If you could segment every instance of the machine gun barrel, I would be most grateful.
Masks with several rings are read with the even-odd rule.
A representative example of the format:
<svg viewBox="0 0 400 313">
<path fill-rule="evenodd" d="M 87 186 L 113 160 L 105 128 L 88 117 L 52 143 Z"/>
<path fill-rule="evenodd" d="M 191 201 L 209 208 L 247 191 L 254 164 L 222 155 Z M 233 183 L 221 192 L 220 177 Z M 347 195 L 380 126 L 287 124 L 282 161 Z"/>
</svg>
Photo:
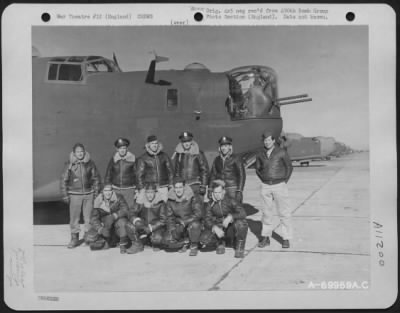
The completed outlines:
<svg viewBox="0 0 400 313">
<path fill-rule="evenodd" d="M 274 100 L 274 102 L 277 102 L 289 100 L 301 98 L 305 98 L 308 97 L 308 94 L 300 94 L 302 95 L 288 96 L 290 97 L 279 98 Z"/>
<path fill-rule="evenodd" d="M 273 100 L 273 102 L 268 112 L 270 115 L 274 106 L 275 106 L 279 108 L 280 106 L 285 105 L 297 103 L 312 101 L 312 98 L 307 98 L 308 96 L 308 94 L 300 94 L 302 95 L 297 95 L 288 97 L 280 98 Z M 293 100 L 291 101 L 286 101 L 288 100 Z M 301 98 L 306 98 L 304 99 Z"/>
<path fill-rule="evenodd" d="M 305 102 L 312 101 L 312 98 L 308 98 L 304 99 L 299 99 L 291 101 L 283 102 L 284 103 L 279 103 L 279 106 L 291 104 L 296 103 Z"/>
</svg>

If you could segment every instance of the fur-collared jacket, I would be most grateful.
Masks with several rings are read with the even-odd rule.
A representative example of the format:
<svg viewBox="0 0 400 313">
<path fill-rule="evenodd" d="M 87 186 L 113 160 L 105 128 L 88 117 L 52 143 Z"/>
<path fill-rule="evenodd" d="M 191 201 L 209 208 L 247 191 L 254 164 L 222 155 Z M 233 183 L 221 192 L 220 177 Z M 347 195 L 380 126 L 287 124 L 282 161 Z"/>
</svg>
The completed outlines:
<svg viewBox="0 0 400 313">
<path fill-rule="evenodd" d="M 195 221 L 199 221 L 200 222 L 203 216 L 203 203 L 200 197 L 195 196 L 191 188 L 186 184 L 184 188 L 184 193 L 182 197 L 178 198 L 173 188 L 169 191 L 167 205 L 167 217 L 168 229 L 170 230 L 174 229 L 176 224 L 182 223 L 186 226 Z"/>
<path fill-rule="evenodd" d="M 138 158 L 137 163 L 137 181 L 138 189 L 142 189 L 146 183 L 156 183 L 160 187 L 164 187 L 173 184 L 173 172 L 172 165 L 171 161 L 169 157 L 166 153 L 162 151 L 163 147 L 161 143 L 159 143 L 158 148 L 156 152 L 154 152 L 150 149 L 149 144 L 145 145 L 146 152 Z"/>
<path fill-rule="evenodd" d="M 215 225 L 221 226 L 224 219 L 230 214 L 232 215 L 234 221 L 240 219 L 246 219 L 246 213 L 242 205 L 237 201 L 230 197 L 226 196 L 220 201 L 216 201 L 213 197 L 213 200 L 207 203 L 205 210 L 204 224 L 206 228 L 211 229 Z"/>
<path fill-rule="evenodd" d="M 244 186 L 246 178 L 246 174 L 242 160 L 238 155 L 233 154 L 232 150 L 224 157 L 221 152 L 220 155 L 215 158 L 212 167 L 210 175 L 209 188 L 211 188 L 211 185 L 214 180 L 219 179 L 223 180 L 226 184 L 225 188 L 235 188 L 239 191 L 243 191 Z"/>
<path fill-rule="evenodd" d="M 104 180 L 105 184 L 111 184 L 117 187 L 122 188 L 127 188 L 136 186 L 136 164 L 135 155 L 128 151 L 125 157 L 121 157 L 117 151 L 109 162 L 106 171 L 105 178 Z"/>
<path fill-rule="evenodd" d="M 129 211 L 129 216 L 128 214 L 129 221 L 135 224 L 136 220 L 138 219 L 142 220 L 145 225 L 151 225 L 152 231 L 154 231 L 167 225 L 166 206 L 165 202 L 160 199 L 156 193 L 156 196 L 152 202 L 149 202 L 145 196 L 144 203 L 138 204 L 137 202 Z"/>
<path fill-rule="evenodd" d="M 86 150 L 83 160 L 78 160 L 72 151 L 70 154 L 69 159 L 66 163 L 61 179 L 61 191 L 64 197 L 66 197 L 71 194 L 76 194 L 80 195 L 92 193 L 94 192 L 95 198 L 99 192 L 100 188 L 100 176 L 96 167 L 95 163 L 91 160 L 90 155 Z"/>
<path fill-rule="evenodd" d="M 179 143 L 176 148 L 174 154 L 172 158 L 175 165 L 174 176 L 184 178 L 186 182 L 189 185 L 198 183 L 204 186 L 208 185 L 209 168 L 207 160 L 203 152 L 199 150 L 198 144 L 194 141 L 192 141 L 192 144 L 189 150 L 184 150 L 182 143 Z"/>
<path fill-rule="evenodd" d="M 110 200 L 106 200 L 102 192 L 95 198 L 94 203 L 94 208 L 91 214 L 91 219 L 90 224 L 98 231 L 102 226 L 102 219 L 106 216 L 111 215 L 115 213 L 118 215 L 118 219 L 121 218 L 128 218 L 128 206 L 124 198 L 120 195 L 113 192 L 111 196 Z"/>
</svg>

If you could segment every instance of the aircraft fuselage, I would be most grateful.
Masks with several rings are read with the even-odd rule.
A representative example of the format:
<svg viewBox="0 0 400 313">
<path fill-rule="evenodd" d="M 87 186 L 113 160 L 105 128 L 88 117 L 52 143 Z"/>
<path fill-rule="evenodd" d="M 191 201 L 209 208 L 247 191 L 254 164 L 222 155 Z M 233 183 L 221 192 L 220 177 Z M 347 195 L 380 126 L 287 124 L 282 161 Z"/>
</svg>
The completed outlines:
<svg viewBox="0 0 400 313">
<path fill-rule="evenodd" d="M 146 71 L 128 72 L 110 72 L 92 73 L 77 81 L 49 80 L 49 58 L 33 58 L 33 153 L 34 201 L 48 201 L 60 199 L 59 184 L 60 175 L 73 145 L 77 142 L 84 143 L 87 149 L 103 177 L 109 160 L 115 152 L 113 144 L 116 138 L 122 136 L 130 139 L 131 143 L 129 150 L 139 157 L 144 151 L 145 138 L 151 134 L 157 135 L 167 153 L 171 156 L 178 142 L 178 135 L 184 130 L 190 130 L 194 135 L 194 139 L 205 153 L 210 163 L 217 154 L 217 139 L 224 135 L 232 137 L 234 151 L 240 153 L 256 149 L 262 145 L 261 133 L 268 129 L 278 137 L 282 129 L 282 121 L 278 107 L 273 107 L 268 117 L 234 118 L 227 112 L 226 103 L 229 92 L 229 83 L 226 73 L 214 73 L 207 70 L 157 71 L 156 76 L 160 84 L 145 83 Z"/>
</svg>

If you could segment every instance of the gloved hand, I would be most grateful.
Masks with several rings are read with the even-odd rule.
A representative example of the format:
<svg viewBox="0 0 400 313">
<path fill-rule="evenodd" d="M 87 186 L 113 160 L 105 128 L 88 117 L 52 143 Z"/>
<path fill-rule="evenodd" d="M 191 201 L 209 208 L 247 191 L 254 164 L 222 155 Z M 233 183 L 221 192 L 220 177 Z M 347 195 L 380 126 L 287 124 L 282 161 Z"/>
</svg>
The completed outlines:
<svg viewBox="0 0 400 313">
<path fill-rule="evenodd" d="M 212 199 L 212 191 L 209 187 L 207 196 L 211 201 Z"/>
<path fill-rule="evenodd" d="M 98 233 L 102 235 L 102 236 L 107 238 L 110 237 L 111 233 L 110 235 L 110 231 L 109 229 L 105 227 L 101 227 L 98 231 Z"/>
<path fill-rule="evenodd" d="M 176 218 L 176 223 L 182 225 L 184 228 L 185 226 L 185 224 L 183 220 L 179 218 Z"/>
<path fill-rule="evenodd" d="M 237 190 L 236 193 L 236 200 L 240 203 L 242 203 L 243 199 L 243 195 L 241 191 Z"/>
<path fill-rule="evenodd" d="M 212 232 L 213 232 L 218 236 L 216 237 L 220 238 L 224 237 L 224 231 L 219 227 L 215 225 L 212 228 Z"/>
<path fill-rule="evenodd" d="M 203 196 L 205 195 L 206 191 L 206 186 L 202 185 L 200 185 L 199 190 L 199 194 Z"/>
<path fill-rule="evenodd" d="M 138 230 L 143 230 L 145 228 L 145 224 L 144 224 L 143 220 L 139 219 L 137 219 L 134 224 L 137 230 L 140 231 Z"/>
<path fill-rule="evenodd" d="M 223 221 L 223 227 L 226 228 L 227 228 L 229 224 L 233 221 L 233 218 L 231 214 L 228 214 Z"/>
<path fill-rule="evenodd" d="M 149 226 L 145 226 L 143 229 L 144 232 L 148 235 L 152 232 L 151 228 Z"/>
<path fill-rule="evenodd" d="M 65 196 L 62 200 L 64 203 L 69 204 L 70 202 L 70 197 L 69 196 Z"/>
</svg>

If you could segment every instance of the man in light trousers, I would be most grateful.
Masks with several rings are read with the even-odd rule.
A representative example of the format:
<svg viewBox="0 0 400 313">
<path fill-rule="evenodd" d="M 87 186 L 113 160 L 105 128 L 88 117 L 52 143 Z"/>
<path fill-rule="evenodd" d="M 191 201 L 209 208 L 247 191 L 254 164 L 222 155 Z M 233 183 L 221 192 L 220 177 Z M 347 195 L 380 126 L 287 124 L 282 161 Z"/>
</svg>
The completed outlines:
<svg viewBox="0 0 400 313">
<path fill-rule="evenodd" d="M 270 237 L 274 228 L 273 225 L 273 201 L 275 201 L 280 221 L 281 229 L 281 234 L 283 239 L 282 248 L 290 248 L 289 240 L 292 239 L 292 232 L 291 211 L 287 183 L 291 176 L 293 170 L 290 158 L 286 151 L 275 144 L 275 139 L 271 132 L 265 131 L 262 136 L 264 147 L 256 156 L 256 163 L 255 167 L 257 176 L 261 179 L 261 194 L 264 204 L 262 211 L 262 236 L 257 246 L 262 248 L 270 244 Z"/>
</svg>

